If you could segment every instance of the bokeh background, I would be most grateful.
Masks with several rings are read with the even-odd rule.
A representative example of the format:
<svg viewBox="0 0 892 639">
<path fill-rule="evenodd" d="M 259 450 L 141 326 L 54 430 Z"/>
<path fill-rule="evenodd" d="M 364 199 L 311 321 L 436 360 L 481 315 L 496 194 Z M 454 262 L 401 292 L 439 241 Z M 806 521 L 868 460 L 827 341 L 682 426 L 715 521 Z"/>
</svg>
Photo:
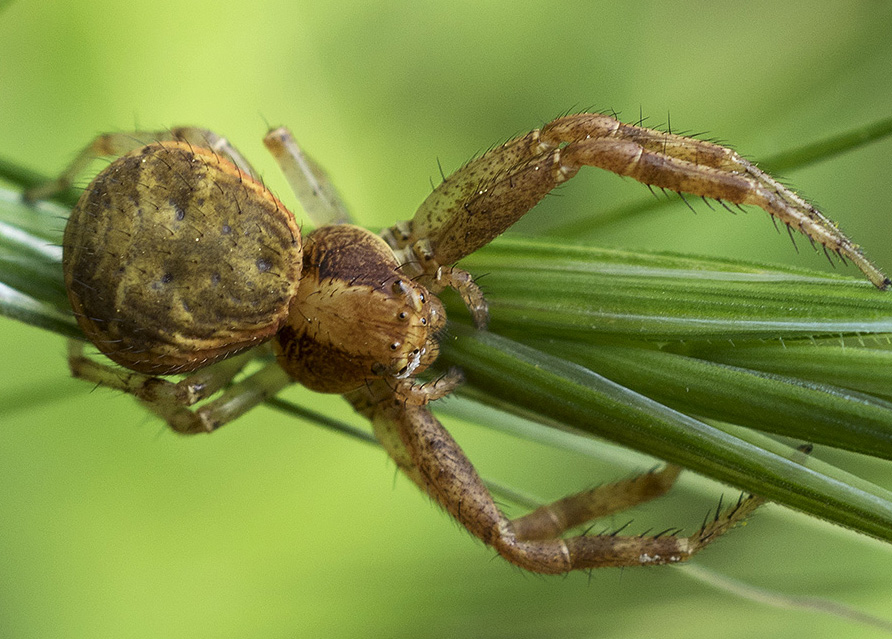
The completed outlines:
<svg viewBox="0 0 892 639">
<path fill-rule="evenodd" d="M 435 2 L 179 1 L 17 0 L 0 5 L 0 154 L 47 173 L 55 173 L 97 132 L 196 124 L 222 132 L 251 159 L 286 202 L 294 202 L 259 140 L 269 125 L 286 124 L 332 175 L 357 217 L 373 228 L 409 217 L 439 176 L 438 160 L 447 172 L 491 145 L 573 109 L 616 110 L 625 119 L 690 131 L 725 140 L 757 159 L 892 115 L 892 5 L 884 2 Z M 608 570 L 558 579 L 529 576 L 496 559 L 426 501 L 375 448 L 262 407 L 211 437 L 176 438 L 127 398 L 68 379 L 61 338 L 0 318 L 0 637 L 134 637 L 507 637 L 886 636 L 823 614 L 774 609 L 701 585 L 678 570 Z M 699 565 L 765 588 L 830 599 L 892 617 L 892 550 L 881 544 L 772 506 L 698 559 Z M 606 229 L 590 241 L 605 245 L 723 255 L 828 268 L 824 256 L 795 252 L 759 211 L 734 216 L 695 203 L 696 215 L 681 204 Z M 892 269 L 892 144 L 886 140 L 784 176 L 841 223 L 885 269 Z M 646 459 L 624 470 L 520 442 L 455 420 L 450 427 L 485 474 L 550 498 L 647 467 Z M 588 171 L 517 226 L 533 234 L 558 218 L 594 215 L 650 196 L 636 183 Z M 676 495 L 631 514 L 638 531 L 657 524 L 695 526 L 726 488 L 686 477 Z M 288 397 L 352 420 L 339 400 L 292 389 Z"/>
</svg>

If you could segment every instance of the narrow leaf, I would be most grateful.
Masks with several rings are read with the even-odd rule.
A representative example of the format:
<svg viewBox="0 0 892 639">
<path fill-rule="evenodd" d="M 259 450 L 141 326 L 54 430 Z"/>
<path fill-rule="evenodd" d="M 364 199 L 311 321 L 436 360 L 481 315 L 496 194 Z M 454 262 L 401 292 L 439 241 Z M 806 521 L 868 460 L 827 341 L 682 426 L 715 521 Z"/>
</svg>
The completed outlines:
<svg viewBox="0 0 892 639">
<path fill-rule="evenodd" d="M 887 540 L 892 540 L 892 494 L 864 482 L 846 483 L 658 403 L 583 367 L 487 332 L 479 332 L 458 323 L 452 329 L 453 338 L 444 344 L 443 361 L 463 368 L 470 384 L 483 394 L 496 397 L 550 420 L 558 420 L 573 427 L 695 470 L 704 474 L 809 513 Z"/>
</svg>

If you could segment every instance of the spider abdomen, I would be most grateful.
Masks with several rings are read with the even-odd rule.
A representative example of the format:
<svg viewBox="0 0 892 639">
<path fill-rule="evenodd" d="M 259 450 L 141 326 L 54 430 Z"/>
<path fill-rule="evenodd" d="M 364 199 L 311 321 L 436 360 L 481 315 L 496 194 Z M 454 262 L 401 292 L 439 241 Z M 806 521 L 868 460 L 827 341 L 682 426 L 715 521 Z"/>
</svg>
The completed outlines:
<svg viewBox="0 0 892 639">
<path fill-rule="evenodd" d="M 63 265 L 70 300 L 82 330 L 101 351 L 118 363 L 138 372 L 165 374 L 193 371 L 272 337 L 284 320 L 298 284 L 302 255 L 300 232 L 290 212 L 261 185 L 214 152 L 179 142 L 152 143 L 119 158 L 93 180 L 73 211 L 64 236 Z"/>
</svg>

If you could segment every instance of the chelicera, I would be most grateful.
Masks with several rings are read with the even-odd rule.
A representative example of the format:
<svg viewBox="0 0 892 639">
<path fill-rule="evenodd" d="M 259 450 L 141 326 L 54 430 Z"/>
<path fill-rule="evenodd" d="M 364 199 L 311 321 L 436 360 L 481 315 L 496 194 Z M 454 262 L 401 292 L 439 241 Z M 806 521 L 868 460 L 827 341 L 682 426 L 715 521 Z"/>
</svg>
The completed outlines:
<svg viewBox="0 0 892 639">
<path fill-rule="evenodd" d="M 518 519 L 506 519 L 458 445 L 429 410 L 428 403 L 453 391 L 462 379 L 455 370 L 424 384 L 416 380 L 438 357 L 437 335 L 447 320 L 437 294 L 449 287 L 459 292 L 479 329 L 488 319 L 486 300 L 470 275 L 453 264 L 496 238 L 583 166 L 596 166 L 651 186 L 741 205 L 752 203 L 829 251 L 855 263 L 878 289 L 889 288 L 890 280 L 829 220 L 807 202 L 731 150 L 717 144 L 622 123 L 607 115 L 582 113 L 561 118 L 485 153 L 442 181 L 410 220 L 376 234 L 354 225 L 323 171 L 299 149 L 287 129 L 272 130 L 264 139 L 317 228 L 303 238 L 294 217 L 262 183 L 247 161 L 224 139 L 203 129 L 179 128 L 161 133 L 109 134 L 98 137 L 57 180 L 28 194 L 40 199 L 68 186 L 95 155 L 120 156 L 86 187 L 65 228 L 63 265 L 69 298 L 83 332 L 119 368 L 85 356 L 82 343 L 72 343 L 69 360 L 73 375 L 135 395 L 180 434 L 210 433 L 295 381 L 320 392 L 341 394 L 374 425 L 376 436 L 400 469 L 472 533 L 511 562 L 534 572 L 555 573 L 605 566 L 653 565 L 684 561 L 737 524 L 763 501 L 755 496 L 743 497 L 688 536 L 561 535 L 588 521 L 665 494 L 680 471 L 673 466 L 567 497 Z M 258 371 L 235 381 L 254 347 L 271 344 L 276 357 Z"/>
</svg>

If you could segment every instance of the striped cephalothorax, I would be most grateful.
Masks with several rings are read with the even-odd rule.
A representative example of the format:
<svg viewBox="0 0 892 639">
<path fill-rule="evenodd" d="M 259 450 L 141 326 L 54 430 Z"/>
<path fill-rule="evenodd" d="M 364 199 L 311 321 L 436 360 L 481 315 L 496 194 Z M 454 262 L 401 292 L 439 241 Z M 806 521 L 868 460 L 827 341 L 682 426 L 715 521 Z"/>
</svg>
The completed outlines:
<svg viewBox="0 0 892 639">
<path fill-rule="evenodd" d="M 512 521 L 504 516 L 464 453 L 429 410 L 427 403 L 451 392 L 462 380 L 455 369 L 424 383 L 415 379 L 438 358 L 437 336 L 447 320 L 437 294 L 449 287 L 459 292 L 478 328 L 486 328 L 487 302 L 470 275 L 453 264 L 496 238 L 583 166 L 598 167 L 655 187 L 730 203 L 756 205 L 830 252 L 856 264 L 879 290 L 889 288 L 890 281 L 836 225 L 798 195 L 729 149 L 709 142 L 622 123 L 608 115 L 584 113 L 563 117 L 487 152 L 448 177 L 425 199 L 412 219 L 375 234 L 354 225 L 325 173 L 302 152 L 286 129 L 272 130 L 264 139 L 316 228 L 304 240 L 292 215 L 262 183 L 242 156 L 224 139 L 205 129 L 179 128 L 159 133 L 109 134 L 98 137 L 58 179 L 28 193 L 33 200 L 65 189 L 96 155 L 120 156 L 91 182 L 72 213 L 65 232 L 63 265 L 70 302 L 85 336 L 121 369 L 85 356 L 82 342 L 72 342 L 69 359 L 73 375 L 135 395 L 180 434 L 209 433 L 295 381 L 320 392 L 340 393 L 373 424 L 376 435 L 400 469 L 472 533 L 510 561 L 533 572 L 554 573 L 604 566 L 654 565 L 684 561 L 746 517 L 763 500 L 749 495 L 709 520 L 692 535 L 623 536 L 616 533 L 562 537 L 573 527 L 659 496 L 671 487 L 680 469 L 674 466 L 570 496 Z M 257 346 L 270 355 L 260 369 L 247 376 L 238 374 L 257 351 Z M 176 383 L 158 376 L 186 374 Z"/>
</svg>

